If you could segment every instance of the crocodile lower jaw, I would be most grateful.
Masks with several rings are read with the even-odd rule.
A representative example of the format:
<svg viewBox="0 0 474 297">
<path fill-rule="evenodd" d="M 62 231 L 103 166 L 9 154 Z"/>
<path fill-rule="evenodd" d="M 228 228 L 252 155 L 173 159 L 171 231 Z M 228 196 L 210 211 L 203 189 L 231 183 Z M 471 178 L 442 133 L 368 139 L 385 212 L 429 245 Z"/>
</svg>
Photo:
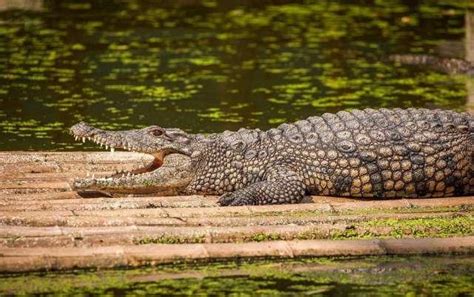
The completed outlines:
<svg viewBox="0 0 474 297">
<path fill-rule="evenodd" d="M 125 144 L 115 147 L 106 138 L 99 136 L 84 136 L 71 133 L 76 139 L 84 142 L 88 140 L 112 152 L 112 153 L 117 149 L 147 154 L 153 156 L 153 160 L 149 163 L 129 171 L 120 170 L 110 175 L 96 178 L 95 174 L 89 175 L 85 178 L 78 178 L 72 181 L 71 188 L 79 192 L 86 192 L 95 191 L 104 192 L 110 195 L 113 193 L 125 193 L 138 194 L 159 193 L 168 195 L 178 193 L 189 181 L 187 177 L 189 176 L 188 171 L 190 160 L 189 156 L 173 154 L 175 156 L 168 155 L 165 168 L 161 169 L 163 165 L 165 157 L 164 152 L 146 152 L 132 146 Z"/>
<path fill-rule="evenodd" d="M 157 157 L 146 167 L 137 169 L 129 172 L 123 172 L 105 177 L 91 177 L 76 179 L 71 183 L 71 188 L 81 193 L 94 192 L 101 192 L 106 193 L 111 196 L 118 194 L 127 194 L 142 195 L 146 194 L 169 195 L 178 195 L 184 190 L 191 180 L 192 176 L 191 163 L 190 157 L 179 154 L 172 154 L 167 156 L 162 163 Z M 156 163 L 161 163 L 158 168 Z"/>
<path fill-rule="evenodd" d="M 154 158 L 150 163 L 142 167 L 139 167 L 129 171 L 120 170 L 122 171 L 115 170 L 117 171 L 113 174 L 106 177 L 102 177 L 102 179 L 106 179 L 111 180 L 111 179 L 128 177 L 136 175 L 149 173 L 157 169 L 162 166 L 164 158 L 164 153 L 160 152 L 152 153 L 141 152 L 153 156 Z M 109 143 L 106 139 L 99 136 L 93 137 L 82 137 L 75 135 L 71 133 L 74 137 L 76 141 L 81 140 L 84 144 L 87 140 L 99 145 L 100 147 L 110 151 L 110 152 L 114 153 L 116 149 L 113 145 Z M 117 149 L 125 150 L 123 151 L 137 152 L 135 148 L 132 147 L 125 144 Z M 95 179 L 95 175 L 93 174 L 91 179 Z"/>
</svg>

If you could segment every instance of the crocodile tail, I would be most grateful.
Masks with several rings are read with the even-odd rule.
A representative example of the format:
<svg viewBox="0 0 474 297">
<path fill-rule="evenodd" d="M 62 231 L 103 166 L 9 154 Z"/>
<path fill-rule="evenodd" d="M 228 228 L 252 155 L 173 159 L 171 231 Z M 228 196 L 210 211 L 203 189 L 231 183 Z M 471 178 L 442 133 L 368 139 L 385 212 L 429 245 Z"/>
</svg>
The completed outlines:
<svg viewBox="0 0 474 297">
<path fill-rule="evenodd" d="M 474 75 L 474 65 L 467 61 L 461 59 L 453 58 L 444 58 L 428 55 L 406 54 L 401 55 L 390 55 L 388 59 L 396 63 L 410 65 L 420 65 L 438 71 L 450 74 L 461 74 Z"/>
<path fill-rule="evenodd" d="M 389 56 L 389 60 L 390 60 L 397 63 L 411 65 L 430 65 L 435 63 L 439 59 L 435 57 L 428 55 L 405 54 L 401 55 L 402 54 L 397 54 L 395 55 L 391 55 Z"/>
</svg>

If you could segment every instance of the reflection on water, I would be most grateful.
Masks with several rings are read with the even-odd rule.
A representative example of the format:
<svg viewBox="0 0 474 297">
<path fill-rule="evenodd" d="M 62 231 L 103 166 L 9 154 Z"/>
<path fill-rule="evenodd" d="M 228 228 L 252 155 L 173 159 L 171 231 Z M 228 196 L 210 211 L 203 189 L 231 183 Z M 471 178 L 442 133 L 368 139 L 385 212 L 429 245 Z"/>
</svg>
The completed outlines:
<svg viewBox="0 0 474 297">
<path fill-rule="evenodd" d="M 53 1 L 16 1 L 0 1 L 0 120 L 0 149 L 79 149 L 65 130 L 80 119 L 108 128 L 118 129 L 158 124 L 168 127 L 178 127 L 195 132 L 214 132 L 242 127 L 266 128 L 279 123 L 346 108 L 373 107 L 438 107 L 466 110 L 466 77 L 454 77 L 415 67 L 396 67 L 384 60 L 392 53 L 435 53 L 436 46 L 446 40 L 461 40 L 464 36 L 465 7 L 462 1 L 342 1 L 253 1 L 216 1 L 212 0 L 164 1 Z"/>
<path fill-rule="evenodd" d="M 42 10 L 44 6 L 43 7 L 44 4 L 42 0 L 0 0 L 0 11 L 16 9 L 28 10 L 33 11 L 38 11 Z"/>
<path fill-rule="evenodd" d="M 472 10 L 467 10 L 465 17 L 465 44 L 466 60 L 474 63 L 474 11 Z"/>
<path fill-rule="evenodd" d="M 465 18 L 465 59 L 470 62 L 474 64 L 474 11 L 469 9 L 466 13 Z M 474 78 L 469 78 L 471 79 L 466 79 L 467 99 L 466 109 L 471 112 L 474 112 Z"/>
<path fill-rule="evenodd" d="M 32 273 L 25 275 L 0 275 L 0 293 L 27 295 L 32 293 L 54 295 L 88 295 L 127 296 L 131 295 L 176 296 L 316 296 L 471 296 L 474 289 L 473 256 L 399 257 L 389 257 L 341 258 L 324 258 L 281 260 L 240 261 L 211 263 L 204 265 L 194 264 L 177 264 L 129 270 L 108 270 L 98 271 L 54 272 L 38 274 Z"/>
</svg>

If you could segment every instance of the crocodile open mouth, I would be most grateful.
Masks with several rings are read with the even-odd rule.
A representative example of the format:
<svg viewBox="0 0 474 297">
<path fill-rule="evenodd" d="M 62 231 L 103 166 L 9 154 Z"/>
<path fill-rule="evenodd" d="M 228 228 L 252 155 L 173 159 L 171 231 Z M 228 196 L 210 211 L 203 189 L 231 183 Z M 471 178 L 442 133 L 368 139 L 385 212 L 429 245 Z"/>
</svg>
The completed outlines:
<svg viewBox="0 0 474 297">
<path fill-rule="evenodd" d="M 70 132 L 76 140 L 84 142 L 90 141 L 114 153 L 115 149 L 146 154 L 153 157 L 144 162 L 138 161 L 140 167 L 127 171 L 118 171 L 111 175 L 98 177 L 94 175 L 83 178 L 74 179 L 70 184 L 72 189 L 76 191 L 83 197 L 95 197 L 96 193 L 112 197 L 116 195 L 130 194 L 137 195 L 155 194 L 160 195 L 178 195 L 192 180 L 191 159 L 187 154 L 171 153 L 167 149 L 166 142 L 156 135 L 150 135 L 151 132 L 157 133 L 162 131 L 142 129 L 137 129 L 122 131 L 109 131 L 96 128 L 84 122 L 81 122 L 71 127 Z"/>
<path fill-rule="evenodd" d="M 158 150 L 158 152 L 136 147 L 133 145 L 128 143 L 124 138 L 119 136 L 120 135 L 109 134 L 100 129 L 96 129 L 83 123 L 79 123 L 71 128 L 70 134 L 73 135 L 76 141 L 81 141 L 84 143 L 88 140 L 113 153 L 117 150 L 129 151 L 132 152 L 144 153 L 154 157 L 152 161 L 147 164 L 128 171 L 122 170 L 118 170 L 113 174 L 105 177 L 97 178 L 92 174 L 91 180 L 94 179 L 98 180 L 100 179 L 109 180 L 121 178 L 130 178 L 134 176 L 150 173 L 162 166 L 164 157 L 164 153 Z M 88 173 L 88 178 L 89 180 L 90 173 Z"/>
</svg>

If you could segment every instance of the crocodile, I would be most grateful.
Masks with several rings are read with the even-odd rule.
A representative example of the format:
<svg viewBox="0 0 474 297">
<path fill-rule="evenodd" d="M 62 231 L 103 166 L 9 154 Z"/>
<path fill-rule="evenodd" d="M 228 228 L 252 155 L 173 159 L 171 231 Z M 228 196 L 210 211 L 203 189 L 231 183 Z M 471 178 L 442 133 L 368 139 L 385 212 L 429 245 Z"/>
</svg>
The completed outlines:
<svg viewBox="0 0 474 297">
<path fill-rule="evenodd" d="M 211 134 L 191 134 L 177 128 L 165 128 L 155 125 L 140 129 L 121 131 L 105 131 L 82 122 L 71 127 L 70 132 L 76 139 L 89 140 L 113 149 L 121 149 L 153 155 L 153 161 L 147 166 L 128 173 L 96 178 L 84 178 L 73 180 L 72 187 L 77 190 L 92 190 L 123 193 L 148 193 L 169 187 L 174 188 L 169 194 L 191 194 L 220 195 L 218 202 L 221 206 L 297 203 L 309 194 L 369 198 L 416 197 L 442 197 L 474 194 L 474 115 L 446 110 L 397 109 L 367 109 L 326 113 L 264 131 L 257 129 L 243 129 Z M 178 166 L 170 165 L 169 158 L 173 158 Z"/>
<path fill-rule="evenodd" d="M 419 54 L 398 54 L 389 56 L 389 60 L 390 60 L 396 63 L 410 65 L 417 65 L 425 67 L 441 72 L 448 74 L 455 75 L 459 74 L 461 75 L 474 76 L 474 64 L 466 60 L 458 58 L 446 57 L 440 57 L 431 55 Z"/>
</svg>

